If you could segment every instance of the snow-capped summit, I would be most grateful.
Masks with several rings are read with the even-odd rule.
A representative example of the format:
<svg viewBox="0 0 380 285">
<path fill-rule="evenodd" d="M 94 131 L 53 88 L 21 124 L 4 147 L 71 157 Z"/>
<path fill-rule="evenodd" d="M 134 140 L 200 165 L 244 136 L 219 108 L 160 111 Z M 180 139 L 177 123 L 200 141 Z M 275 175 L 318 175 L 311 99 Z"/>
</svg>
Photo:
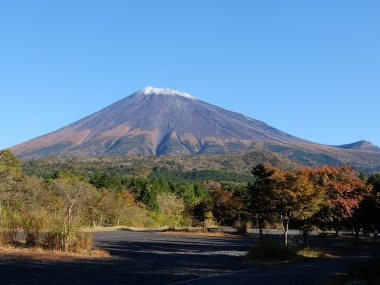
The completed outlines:
<svg viewBox="0 0 380 285">
<path fill-rule="evenodd" d="M 187 93 L 181 91 L 175 90 L 168 88 L 157 88 L 149 86 L 148 86 L 138 91 L 145 95 L 151 94 L 160 95 L 158 94 L 167 95 L 176 95 L 185 97 L 193 100 L 197 100 L 197 98 Z"/>
</svg>

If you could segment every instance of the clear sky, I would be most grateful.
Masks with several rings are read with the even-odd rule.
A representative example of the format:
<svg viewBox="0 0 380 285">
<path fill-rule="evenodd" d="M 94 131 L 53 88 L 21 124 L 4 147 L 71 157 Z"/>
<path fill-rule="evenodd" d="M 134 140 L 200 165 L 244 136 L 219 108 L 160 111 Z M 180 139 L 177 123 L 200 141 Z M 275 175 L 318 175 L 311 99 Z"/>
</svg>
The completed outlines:
<svg viewBox="0 0 380 285">
<path fill-rule="evenodd" d="M 293 135 L 318 143 L 336 145 L 366 140 L 380 146 L 380 47 L 380 1 L 329 1 L 182 0 L 124 0 L 100 1 L 70 0 L 38 1 L 0 0 L 0 150 L 58 129 L 101 109 L 146 86 L 167 87 L 187 92 L 201 100 L 252 117 Z"/>
</svg>

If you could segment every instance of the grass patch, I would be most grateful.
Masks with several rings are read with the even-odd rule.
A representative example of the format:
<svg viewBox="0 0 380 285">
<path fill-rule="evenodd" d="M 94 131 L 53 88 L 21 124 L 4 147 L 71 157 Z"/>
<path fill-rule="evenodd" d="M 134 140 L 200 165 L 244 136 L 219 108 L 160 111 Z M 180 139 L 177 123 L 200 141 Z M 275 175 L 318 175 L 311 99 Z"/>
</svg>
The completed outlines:
<svg viewBox="0 0 380 285">
<path fill-rule="evenodd" d="M 278 262 L 289 262 L 297 260 L 304 258 L 315 258 L 325 256 L 327 253 L 323 250 L 318 248 L 307 248 L 299 249 L 296 245 L 292 244 L 286 246 L 281 242 L 273 240 L 267 240 L 261 243 L 258 243 L 249 250 L 246 257 L 248 261 L 265 262 L 275 263 Z"/>
<path fill-rule="evenodd" d="M 287 248 L 284 244 L 277 241 L 271 240 L 267 240 L 257 244 L 250 249 L 247 254 L 247 259 L 250 261 L 271 262 L 286 261 L 290 261 L 294 259 L 297 255 L 298 250 L 296 246 L 290 244 Z"/>
<path fill-rule="evenodd" d="M 323 257 L 327 255 L 327 253 L 325 250 L 318 248 L 306 248 L 304 249 L 299 249 L 297 253 L 300 256 L 308 258 L 316 258 Z"/>
</svg>

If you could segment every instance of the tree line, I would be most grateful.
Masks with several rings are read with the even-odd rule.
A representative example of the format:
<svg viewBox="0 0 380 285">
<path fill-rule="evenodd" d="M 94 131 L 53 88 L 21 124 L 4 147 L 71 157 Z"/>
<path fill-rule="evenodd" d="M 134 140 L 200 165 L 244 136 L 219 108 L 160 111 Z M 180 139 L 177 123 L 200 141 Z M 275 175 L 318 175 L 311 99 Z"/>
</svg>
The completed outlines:
<svg viewBox="0 0 380 285">
<path fill-rule="evenodd" d="M 290 226 L 296 226 L 303 232 L 306 243 L 309 232 L 316 229 L 336 228 L 337 234 L 341 225 L 355 229 L 358 238 L 360 229 L 374 229 L 379 227 L 380 207 L 380 174 L 376 173 L 366 178 L 348 166 L 333 167 L 327 166 L 294 170 L 283 170 L 273 166 L 262 164 L 255 165 L 251 172 L 253 179 L 246 183 L 228 181 L 220 182 L 209 180 L 193 183 L 171 181 L 161 176 L 141 177 L 129 176 L 103 171 L 98 171 L 91 174 L 69 170 L 61 170 L 44 177 L 24 174 L 20 166 L 20 161 L 8 150 L 1 150 L 0 155 L 0 243 L 15 243 L 17 231 L 23 230 L 28 245 L 40 244 L 48 248 L 67 250 L 81 244 L 86 247 L 91 240 L 78 229 L 84 226 L 111 226 L 115 225 L 151 227 L 164 225 L 171 227 L 205 225 L 209 220 L 218 225 L 236 225 L 244 233 L 249 222 L 255 227 L 259 228 L 261 239 L 264 227 L 276 224 L 280 224 L 284 232 L 284 242 L 287 243 L 287 234 Z"/>
</svg>

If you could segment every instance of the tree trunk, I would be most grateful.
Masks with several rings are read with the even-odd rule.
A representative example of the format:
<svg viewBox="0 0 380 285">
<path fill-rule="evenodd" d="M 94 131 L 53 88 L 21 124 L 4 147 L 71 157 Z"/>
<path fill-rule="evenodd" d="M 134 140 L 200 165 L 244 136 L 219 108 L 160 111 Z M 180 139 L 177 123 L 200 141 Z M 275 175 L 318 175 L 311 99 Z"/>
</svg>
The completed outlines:
<svg viewBox="0 0 380 285">
<path fill-rule="evenodd" d="M 289 219 L 284 220 L 282 222 L 282 226 L 284 233 L 284 242 L 285 246 L 288 246 L 288 231 L 289 223 Z"/>
<path fill-rule="evenodd" d="M 308 239 L 308 233 L 309 235 L 308 231 L 304 230 L 303 231 L 303 236 L 304 242 L 307 248 L 309 248 Z"/>
<path fill-rule="evenodd" d="M 289 224 L 291 213 L 292 212 L 288 212 L 287 215 L 285 215 L 281 214 L 281 226 L 283 230 L 284 238 L 284 243 L 287 248 L 288 244 L 288 232 Z"/>
<path fill-rule="evenodd" d="M 67 219 L 68 225 L 70 228 L 71 222 L 71 214 L 72 206 L 70 205 L 67 209 Z"/>
<path fill-rule="evenodd" d="M 339 235 L 339 223 L 337 220 L 335 224 L 335 230 L 337 238 Z"/>
<path fill-rule="evenodd" d="M 355 243 L 355 245 L 359 245 L 359 240 L 360 226 L 356 225 L 354 227 L 355 237 L 354 245 Z"/>
<path fill-rule="evenodd" d="M 68 225 L 70 228 L 72 218 L 71 215 L 72 210 L 75 200 L 76 199 L 72 200 L 70 204 L 67 209 L 67 215 Z"/>
<path fill-rule="evenodd" d="M 262 230 L 263 226 L 262 223 L 262 219 L 259 215 L 258 217 L 258 221 L 259 229 L 260 240 L 262 244 L 263 242 L 263 235 Z"/>
<path fill-rule="evenodd" d="M 246 234 L 247 232 L 247 218 L 244 216 L 241 221 L 240 229 L 239 230 L 241 234 Z"/>
<path fill-rule="evenodd" d="M 92 212 L 92 223 L 95 228 L 96 225 L 95 217 L 96 215 L 94 209 Z"/>
</svg>

